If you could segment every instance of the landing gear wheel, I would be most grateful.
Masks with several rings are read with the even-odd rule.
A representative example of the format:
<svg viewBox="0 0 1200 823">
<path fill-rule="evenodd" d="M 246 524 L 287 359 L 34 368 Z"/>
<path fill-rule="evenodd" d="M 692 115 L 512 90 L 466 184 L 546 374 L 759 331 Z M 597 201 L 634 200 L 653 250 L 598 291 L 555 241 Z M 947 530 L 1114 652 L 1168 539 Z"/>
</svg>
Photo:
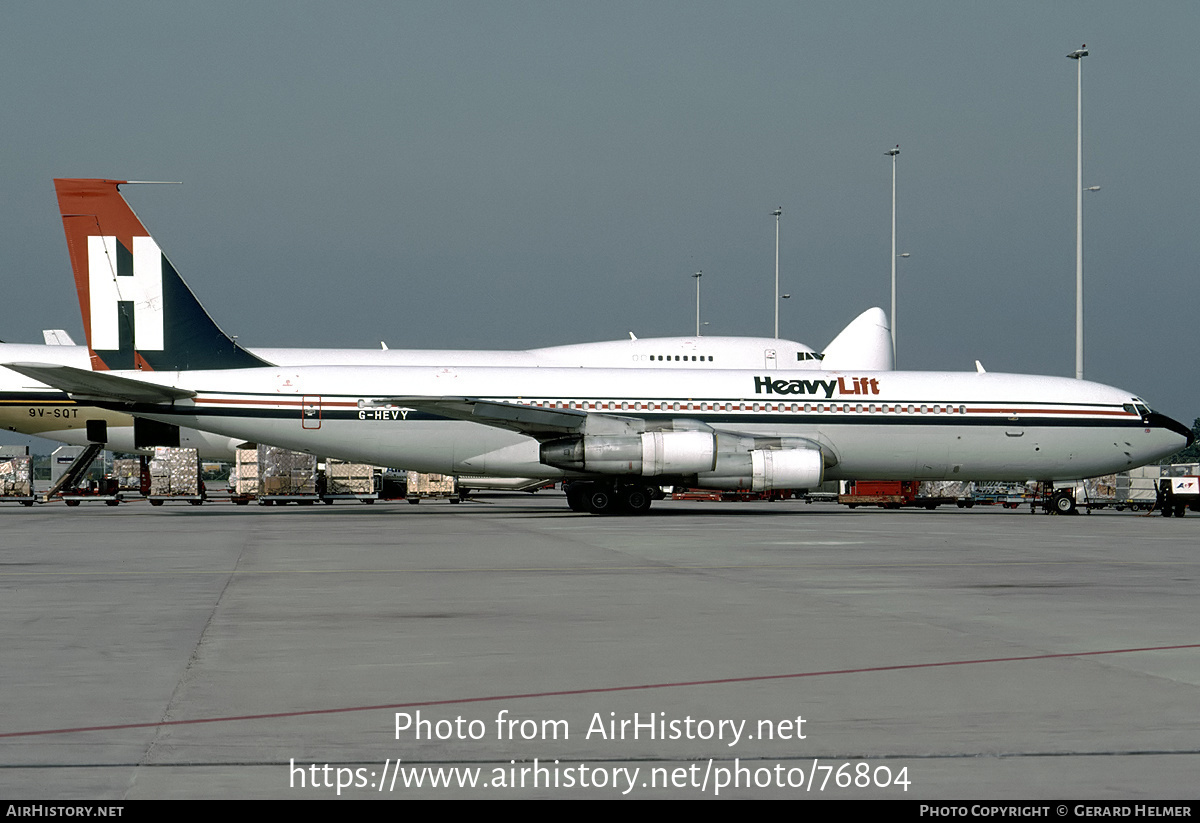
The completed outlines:
<svg viewBox="0 0 1200 823">
<path fill-rule="evenodd" d="M 616 497 L 613 490 L 602 486 L 597 485 L 587 492 L 587 506 L 589 511 L 598 514 L 608 514 L 614 512 L 616 501 Z"/>
<path fill-rule="evenodd" d="M 1052 506 L 1055 513 L 1063 515 L 1076 513 L 1076 502 L 1072 496 L 1065 492 L 1059 492 L 1052 498 Z"/>
<path fill-rule="evenodd" d="M 621 506 L 631 514 L 638 515 L 646 513 L 651 506 L 652 496 L 649 489 L 641 486 L 630 486 L 622 489 L 620 493 Z"/>
</svg>

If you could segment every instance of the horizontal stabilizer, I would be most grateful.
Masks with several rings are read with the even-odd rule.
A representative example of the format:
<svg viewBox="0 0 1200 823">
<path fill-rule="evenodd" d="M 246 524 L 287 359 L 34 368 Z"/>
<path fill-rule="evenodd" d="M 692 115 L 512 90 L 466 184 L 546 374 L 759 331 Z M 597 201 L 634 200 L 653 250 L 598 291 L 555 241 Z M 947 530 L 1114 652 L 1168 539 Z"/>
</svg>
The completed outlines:
<svg viewBox="0 0 1200 823">
<path fill-rule="evenodd" d="M 58 329 L 50 330 L 43 330 L 44 341 L 46 345 L 75 346 L 76 344 L 69 334 L 64 330 Z"/>
<path fill-rule="evenodd" d="M 167 403 L 194 397 L 196 392 L 154 384 L 101 372 L 95 372 L 62 365 L 38 363 L 3 364 L 5 368 L 25 375 L 68 394 L 75 400 L 97 402 L 115 402 L 128 404 Z"/>
</svg>

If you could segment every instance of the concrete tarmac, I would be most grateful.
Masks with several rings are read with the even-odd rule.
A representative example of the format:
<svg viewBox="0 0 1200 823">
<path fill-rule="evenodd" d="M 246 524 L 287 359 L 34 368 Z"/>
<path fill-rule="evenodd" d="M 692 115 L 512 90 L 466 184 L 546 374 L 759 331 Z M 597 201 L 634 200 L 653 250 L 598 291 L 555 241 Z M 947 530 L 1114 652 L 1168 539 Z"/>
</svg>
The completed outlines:
<svg viewBox="0 0 1200 823">
<path fill-rule="evenodd" d="M 44 799 L 431 797 L 645 797 L 1168 800 L 1200 798 L 1200 620 L 1196 614 L 1200 521 L 1106 512 L 1063 518 L 990 508 L 887 512 L 823 504 L 658 502 L 646 518 L 571 514 L 560 494 L 486 497 L 474 502 L 241 508 L 230 505 L 0 508 L 0 694 L 0 796 Z"/>
</svg>

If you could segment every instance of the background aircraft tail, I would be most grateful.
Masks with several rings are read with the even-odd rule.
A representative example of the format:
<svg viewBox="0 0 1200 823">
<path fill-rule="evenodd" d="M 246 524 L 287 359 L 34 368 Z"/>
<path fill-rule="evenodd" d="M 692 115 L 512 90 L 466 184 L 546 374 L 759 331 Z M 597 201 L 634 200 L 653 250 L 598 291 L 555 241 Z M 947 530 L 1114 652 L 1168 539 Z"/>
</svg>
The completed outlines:
<svg viewBox="0 0 1200 823">
<path fill-rule="evenodd" d="M 128 181 L 100 179 L 58 179 L 54 180 L 93 369 L 191 370 L 258 367 L 269 364 L 241 348 L 215 324 L 117 189 Z"/>
<path fill-rule="evenodd" d="M 887 315 L 876 306 L 862 313 L 843 329 L 825 349 L 823 355 L 822 368 L 829 370 L 855 369 L 889 371 L 894 369 L 894 357 Z"/>
</svg>

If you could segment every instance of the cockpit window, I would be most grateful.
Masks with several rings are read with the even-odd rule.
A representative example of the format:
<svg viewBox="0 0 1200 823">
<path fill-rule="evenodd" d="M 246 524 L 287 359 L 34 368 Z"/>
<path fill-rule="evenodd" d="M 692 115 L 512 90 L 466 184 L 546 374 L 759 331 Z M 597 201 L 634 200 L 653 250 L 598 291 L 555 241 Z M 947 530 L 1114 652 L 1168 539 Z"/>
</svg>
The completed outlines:
<svg viewBox="0 0 1200 823">
<path fill-rule="evenodd" d="M 1150 410 L 1144 405 L 1140 403 L 1136 403 L 1135 405 L 1139 413 L 1144 417 L 1150 415 Z"/>
</svg>

